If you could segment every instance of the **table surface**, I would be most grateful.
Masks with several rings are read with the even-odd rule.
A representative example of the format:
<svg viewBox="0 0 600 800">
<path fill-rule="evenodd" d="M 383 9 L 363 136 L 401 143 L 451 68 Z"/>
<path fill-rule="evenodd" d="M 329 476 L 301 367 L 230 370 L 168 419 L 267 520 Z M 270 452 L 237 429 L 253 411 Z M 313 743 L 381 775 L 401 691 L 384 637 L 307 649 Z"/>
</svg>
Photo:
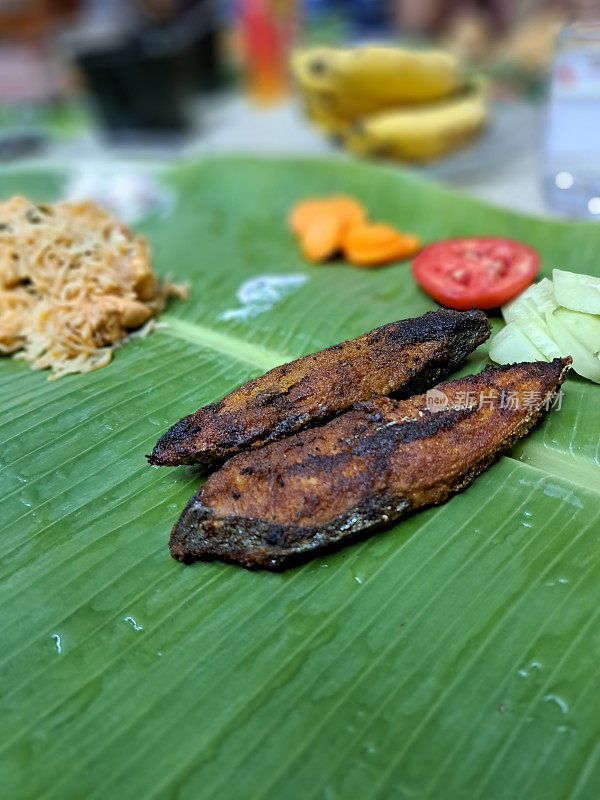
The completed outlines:
<svg viewBox="0 0 600 800">
<path fill-rule="evenodd" d="M 351 158 L 345 152 L 306 120 L 298 103 L 291 99 L 269 108 L 256 108 L 240 95 L 231 94 L 205 100 L 198 105 L 194 133 L 184 144 L 153 147 L 109 146 L 99 135 L 89 132 L 51 142 L 40 161 L 56 165 L 85 166 L 92 164 L 105 164 L 114 168 L 123 163 L 151 163 L 216 153 L 319 156 L 326 155 L 336 158 Z M 540 216 L 558 216 L 546 203 L 541 190 L 540 171 L 541 133 L 544 107 L 518 101 L 508 100 L 493 103 L 490 125 L 473 144 L 458 153 L 427 166 L 411 167 L 416 172 L 494 204 Z"/>
</svg>

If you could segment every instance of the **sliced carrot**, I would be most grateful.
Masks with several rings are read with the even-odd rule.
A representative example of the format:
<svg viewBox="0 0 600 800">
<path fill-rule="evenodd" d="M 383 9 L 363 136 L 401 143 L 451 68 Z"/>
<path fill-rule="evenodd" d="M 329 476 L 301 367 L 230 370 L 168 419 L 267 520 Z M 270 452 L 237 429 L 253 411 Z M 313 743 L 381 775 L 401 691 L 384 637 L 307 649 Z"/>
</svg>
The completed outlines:
<svg viewBox="0 0 600 800">
<path fill-rule="evenodd" d="M 390 225 L 368 223 L 365 208 L 350 195 L 335 195 L 322 198 L 310 198 L 299 202 L 292 208 L 288 217 L 289 228 L 299 237 L 302 251 L 306 258 L 319 263 L 326 260 L 342 249 L 350 263 L 361 266 L 374 266 L 409 257 L 419 249 L 421 244 L 417 237 L 404 234 Z"/>
<path fill-rule="evenodd" d="M 323 212 L 326 204 L 323 199 L 314 198 L 301 201 L 293 206 L 288 216 L 288 224 L 291 230 L 297 235 L 301 235 L 312 221 L 320 216 Z"/>
<path fill-rule="evenodd" d="M 416 254 L 422 247 L 422 241 L 418 236 L 409 234 L 403 234 L 403 247 L 399 248 L 402 254 L 397 256 L 398 259 L 404 259 L 409 258 Z"/>
<path fill-rule="evenodd" d="M 344 252 L 349 262 L 359 266 L 375 266 L 406 258 L 415 253 L 420 247 L 420 242 L 417 237 L 404 234 L 390 225 L 366 223 L 352 227 L 344 236 L 343 247 Z"/>
<path fill-rule="evenodd" d="M 366 220 L 366 212 L 363 206 L 352 197 L 344 195 L 336 195 L 331 197 L 315 198 L 310 198 L 299 202 L 292 208 L 288 217 L 288 225 L 295 234 L 301 235 L 310 224 L 324 213 L 336 214 L 340 219 L 342 226 L 345 230 Z"/>
<path fill-rule="evenodd" d="M 344 231 L 344 232 L 357 225 L 364 223 L 367 217 L 365 208 L 356 200 L 350 196 L 340 195 L 329 198 L 327 202 L 330 211 L 339 215 Z"/>
<path fill-rule="evenodd" d="M 331 258 L 340 248 L 342 240 L 342 224 L 339 217 L 333 213 L 323 213 L 306 225 L 300 237 L 300 242 L 303 255 L 309 260 L 319 263 Z"/>
</svg>

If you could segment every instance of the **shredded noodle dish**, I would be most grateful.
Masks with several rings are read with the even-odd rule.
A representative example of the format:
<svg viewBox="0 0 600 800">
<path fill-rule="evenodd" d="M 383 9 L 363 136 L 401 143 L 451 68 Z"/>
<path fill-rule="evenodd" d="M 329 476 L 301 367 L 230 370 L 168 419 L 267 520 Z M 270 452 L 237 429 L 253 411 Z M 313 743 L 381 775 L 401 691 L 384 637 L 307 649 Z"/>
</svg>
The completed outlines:
<svg viewBox="0 0 600 800">
<path fill-rule="evenodd" d="M 187 297 L 187 287 L 158 280 L 152 271 L 149 247 L 143 238 L 135 235 L 109 212 L 90 202 L 68 202 L 38 205 L 20 195 L 0 204 L 0 354 L 13 354 L 30 362 L 34 369 L 49 368 L 54 379 L 70 373 L 87 372 L 110 363 L 114 347 L 134 329 L 150 330 L 152 316 L 164 308 L 168 295 Z"/>
</svg>

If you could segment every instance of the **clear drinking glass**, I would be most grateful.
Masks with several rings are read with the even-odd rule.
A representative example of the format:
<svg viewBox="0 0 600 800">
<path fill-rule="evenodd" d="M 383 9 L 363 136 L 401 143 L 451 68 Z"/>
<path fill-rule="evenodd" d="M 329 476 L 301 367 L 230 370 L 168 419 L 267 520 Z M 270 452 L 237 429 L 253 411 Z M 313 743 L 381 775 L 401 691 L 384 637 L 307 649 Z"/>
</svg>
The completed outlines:
<svg viewBox="0 0 600 800">
<path fill-rule="evenodd" d="M 549 203 L 558 211 L 571 216 L 600 218 L 600 24 L 600 20 L 575 23 L 564 28 L 560 35 L 553 70 L 544 143 L 543 188 Z"/>
</svg>

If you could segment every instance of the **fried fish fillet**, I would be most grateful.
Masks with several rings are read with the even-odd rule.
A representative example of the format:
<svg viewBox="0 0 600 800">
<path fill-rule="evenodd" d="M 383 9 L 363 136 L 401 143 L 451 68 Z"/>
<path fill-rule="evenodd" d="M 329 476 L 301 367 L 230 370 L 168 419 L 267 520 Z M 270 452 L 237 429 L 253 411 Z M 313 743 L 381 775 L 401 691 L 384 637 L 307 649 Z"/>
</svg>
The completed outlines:
<svg viewBox="0 0 600 800">
<path fill-rule="evenodd" d="M 148 457 L 151 464 L 176 465 L 190 463 L 209 464 L 226 458 L 245 449 L 258 447 L 312 425 L 318 424 L 350 408 L 354 403 L 378 396 L 399 393 L 405 396 L 425 389 L 447 375 L 473 350 L 489 337 L 489 323 L 484 313 L 475 309 L 467 312 L 444 310 L 430 312 L 418 318 L 389 323 L 359 337 L 277 367 L 236 389 L 219 402 L 204 407 L 180 420 L 163 435 Z"/>
<path fill-rule="evenodd" d="M 527 433 L 547 410 L 572 361 L 569 357 L 548 362 L 521 363 L 503 367 L 488 367 L 480 373 L 441 384 L 424 394 L 399 401 L 383 397 L 362 403 L 323 426 L 299 433 L 258 450 L 236 455 L 210 477 L 189 502 L 172 531 L 170 545 L 172 556 L 181 561 L 220 559 L 250 568 L 282 569 L 328 549 L 362 537 L 422 506 L 444 502 L 449 496 L 465 488 L 503 451 Z"/>
</svg>

